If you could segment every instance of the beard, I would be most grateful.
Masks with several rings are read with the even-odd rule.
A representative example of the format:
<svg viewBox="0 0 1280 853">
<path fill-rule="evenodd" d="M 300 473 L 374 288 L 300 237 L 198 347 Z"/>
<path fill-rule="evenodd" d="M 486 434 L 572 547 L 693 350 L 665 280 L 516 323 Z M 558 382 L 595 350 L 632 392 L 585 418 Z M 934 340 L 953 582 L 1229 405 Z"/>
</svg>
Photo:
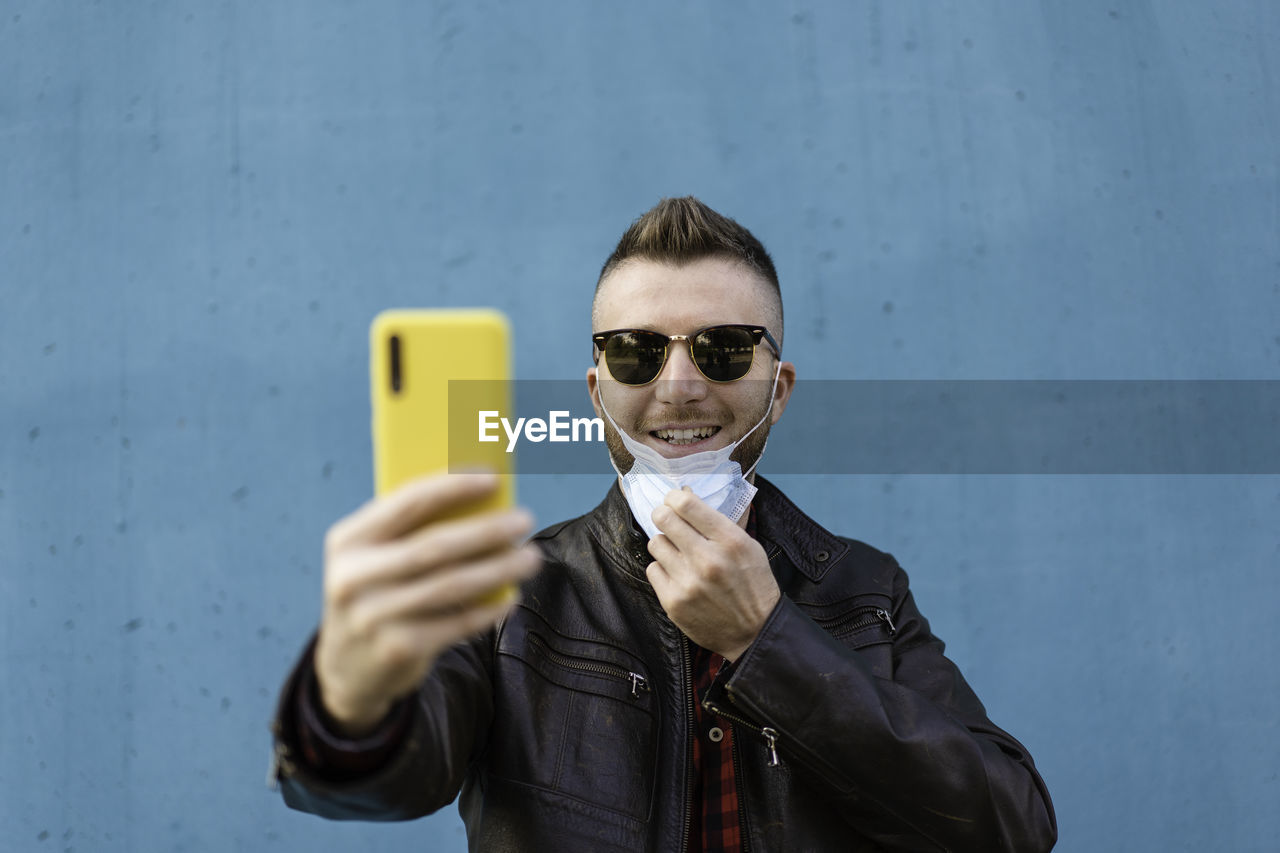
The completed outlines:
<svg viewBox="0 0 1280 853">
<path fill-rule="evenodd" d="M 741 421 L 748 424 L 760 424 L 735 449 L 730 456 L 731 460 L 738 462 L 743 472 L 752 471 L 747 480 L 754 480 L 754 467 L 762 456 L 772 425 L 766 417 L 772 398 L 765 401 Z M 625 475 L 634 466 L 635 458 L 626 448 L 620 436 L 608 418 L 603 418 L 605 442 L 612 462 L 620 475 Z M 692 425 L 706 423 L 708 411 L 699 409 L 673 409 L 663 416 L 660 425 L 678 426 L 682 423 Z M 644 437 L 660 424 L 641 421 L 628 434 L 641 443 Z M 714 418 L 724 425 L 721 430 L 736 426 L 738 418 Z"/>
</svg>

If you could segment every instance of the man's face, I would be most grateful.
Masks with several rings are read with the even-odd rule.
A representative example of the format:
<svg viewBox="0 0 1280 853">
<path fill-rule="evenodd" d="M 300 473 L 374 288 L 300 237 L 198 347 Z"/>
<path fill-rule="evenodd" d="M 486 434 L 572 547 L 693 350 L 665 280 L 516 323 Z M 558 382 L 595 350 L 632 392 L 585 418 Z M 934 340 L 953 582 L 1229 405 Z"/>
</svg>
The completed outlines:
<svg viewBox="0 0 1280 853">
<path fill-rule="evenodd" d="M 778 363 L 766 341 L 757 346 L 751 369 L 743 379 L 723 384 L 706 380 L 691 359 L 687 341 L 671 342 L 666 361 L 656 380 L 643 386 L 628 386 L 611 379 L 605 357 L 587 372 L 588 389 L 597 414 L 604 419 L 607 445 L 617 467 L 626 473 L 634 462 L 601 409 L 601 397 L 614 420 L 631 437 L 670 458 L 727 447 L 748 432 L 769 410 L 770 393 Z M 618 267 L 602 284 L 593 311 L 594 332 L 621 329 L 643 329 L 669 335 L 690 335 L 706 327 L 725 324 L 763 325 L 776 335 L 779 330 L 779 310 L 771 286 L 744 264 L 723 258 L 707 258 L 677 267 L 649 261 L 631 260 Z M 733 457 L 746 470 L 758 459 L 770 428 L 781 416 L 795 380 L 794 365 L 782 362 L 770 416 L 736 450 Z M 692 437 L 671 430 L 694 430 Z"/>
</svg>

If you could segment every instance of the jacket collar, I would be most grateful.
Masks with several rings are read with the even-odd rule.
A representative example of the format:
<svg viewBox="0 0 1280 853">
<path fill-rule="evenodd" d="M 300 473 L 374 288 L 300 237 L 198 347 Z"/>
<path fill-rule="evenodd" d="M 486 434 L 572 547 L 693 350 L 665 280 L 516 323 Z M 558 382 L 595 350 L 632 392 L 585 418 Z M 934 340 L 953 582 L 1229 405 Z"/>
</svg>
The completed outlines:
<svg viewBox="0 0 1280 853">
<path fill-rule="evenodd" d="M 755 484 L 759 490 L 753 502 L 757 508 L 757 533 L 760 540 L 773 543 L 783 550 L 794 566 L 812 582 L 818 583 L 833 566 L 849 552 L 850 547 L 846 542 L 827 530 L 803 512 L 773 484 L 764 478 L 756 476 Z"/>
<path fill-rule="evenodd" d="M 849 545 L 806 515 L 767 479 L 757 475 L 755 481 L 758 492 L 752 502 L 756 512 L 757 535 L 772 560 L 779 549 L 791 564 L 810 581 L 816 583 L 849 551 Z M 627 574 L 644 579 L 644 569 L 652 559 L 647 550 L 647 538 L 634 523 L 630 509 L 615 480 L 604 500 L 588 517 L 590 531 L 612 561 Z"/>
</svg>

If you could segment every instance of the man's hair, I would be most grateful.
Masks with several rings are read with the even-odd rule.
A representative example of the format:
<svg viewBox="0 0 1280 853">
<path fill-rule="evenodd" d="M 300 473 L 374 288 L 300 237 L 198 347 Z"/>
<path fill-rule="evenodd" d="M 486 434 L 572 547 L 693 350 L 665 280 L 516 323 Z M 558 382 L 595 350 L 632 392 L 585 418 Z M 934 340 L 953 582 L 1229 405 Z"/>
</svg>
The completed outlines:
<svg viewBox="0 0 1280 853">
<path fill-rule="evenodd" d="M 678 266 L 706 258 L 723 258 L 741 263 L 758 274 L 776 293 L 780 323 L 782 310 L 780 287 L 775 266 L 764 246 L 751 232 L 731 218 L 725 217 L 693 196 L 665 198 L 633 222 L 622 236 L 613 252 L 603 265 L 596 284 L 597 296 L 604 280 L 623 263 L 635 259 L 664 263 Z M 773 330 L 780 339 L 782 330 Z"/>
</svg>

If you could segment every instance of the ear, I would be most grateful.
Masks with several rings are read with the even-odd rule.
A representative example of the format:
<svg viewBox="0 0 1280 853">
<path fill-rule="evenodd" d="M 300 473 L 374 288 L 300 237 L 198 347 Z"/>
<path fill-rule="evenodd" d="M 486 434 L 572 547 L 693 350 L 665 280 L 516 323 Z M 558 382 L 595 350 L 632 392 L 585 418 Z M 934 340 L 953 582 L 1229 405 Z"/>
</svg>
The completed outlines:
<svg viewBox="0 0 1280 853">
<path fill-rule="evenodd" d="M 597 417 L 603 418 L 603 415 L 599 399 L 598 368 L 593 367 L 587 369 L 586 376 L 588 394 Z"/>
<path fill-rule="evenodd" d="M 771 413 L 771 425 L 776 424 L 781 417 L 785 409 L 795 385 L 796 377 L 796 370 L 794 364 L 790 362 L 781 362 L 779 369 Z"/>
</svg>

